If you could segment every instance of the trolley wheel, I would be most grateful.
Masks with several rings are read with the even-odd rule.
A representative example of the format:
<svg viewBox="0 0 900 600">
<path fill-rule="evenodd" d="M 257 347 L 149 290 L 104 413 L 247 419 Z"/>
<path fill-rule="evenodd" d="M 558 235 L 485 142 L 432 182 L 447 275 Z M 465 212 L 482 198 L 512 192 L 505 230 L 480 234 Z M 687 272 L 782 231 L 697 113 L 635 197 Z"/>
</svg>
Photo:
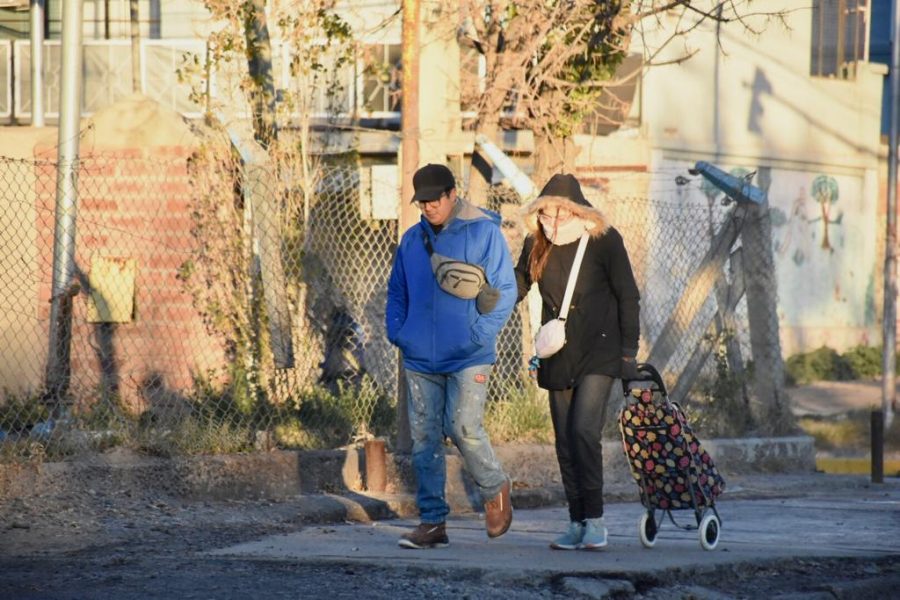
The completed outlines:
<svg viewBox="0 0 900 600">
<path fill-rule="evenodd" d="M 652 548 L 655 544 L 658 532 L 655 517 L 652 513 L 644 512 L 640 520 L 639 527 L 639 536 L 641 544 L 646 548 Z"/>
<path fill-rule="evenodd" d="M 705 550 L 711 551 L 715 549 L 719 541 L 720 525 L 719 520 L 715 514 L 709 514 L 704 517 L 699 525 L 699 536 L 701 547 Z"/>
</svg>

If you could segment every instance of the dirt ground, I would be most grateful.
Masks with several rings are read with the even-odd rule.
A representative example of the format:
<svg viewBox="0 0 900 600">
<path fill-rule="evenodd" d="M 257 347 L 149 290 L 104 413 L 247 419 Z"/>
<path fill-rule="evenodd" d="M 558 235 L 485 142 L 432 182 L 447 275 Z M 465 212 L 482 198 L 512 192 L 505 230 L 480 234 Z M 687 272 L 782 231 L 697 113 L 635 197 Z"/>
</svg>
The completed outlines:
<svg viewBox="0 0 900 600">
<path fill-rule="evenodd" d="M 329 502 L 327 496 L 307 495 L 280 501 L 189 501 L 163 490 L 150 490 L 140 486 L 121 486 L 111 490 L 106 481 L 82 477 L 79 481 L 59 481 L 33 495 L 0 501 L 0 598 L 33 599 L 117 598 L 126 600 L 149 598 L 292 598 L 303 597 L 411 599 L 416 598 L 496 598 L 498 593 L 515 598 L 742 598 L 853 598 L 878 597 L 886 585 L 900 585 L 900 566 L 897 561 L 815 560 L 747 564 L 724 569 L 694 570 L 657 576 L 617 576 L 606 573 L 591 577 L 560 574 L 547 578 L 496 576 L 482 570 L 426 569 L 387 564 L 377 568 L 309 562 L 215 558 L 204 556 L 204 551 L 320 523 L 325 513 L 314 509 Z"/>
</svg>

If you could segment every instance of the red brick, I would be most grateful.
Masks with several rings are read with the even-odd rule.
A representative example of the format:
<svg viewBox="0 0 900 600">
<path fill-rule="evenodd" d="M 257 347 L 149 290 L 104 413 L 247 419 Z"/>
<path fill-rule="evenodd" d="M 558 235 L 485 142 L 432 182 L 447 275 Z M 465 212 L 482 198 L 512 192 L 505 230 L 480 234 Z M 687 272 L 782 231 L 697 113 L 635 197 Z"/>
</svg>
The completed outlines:
<svg viewBox="0 0 900 600">
<path fill-rule="evenodd" d="M 109 185 L 109 193 L 112 195 L 124 194 L 125 195 L 139 195 L 145 192 L 145 185 L 143 181 L 137 180 L 123 180 L 112 181 Z"/>
<path fill-rule="evenodd" d="M 114 200 L 102 198 L 86 197 L 88 198 L 82 198 L 79 202 L 79 208 L 89 211 L 95 211 L 114 212 L 118 209 L 118 205 Z"/>
</svg>

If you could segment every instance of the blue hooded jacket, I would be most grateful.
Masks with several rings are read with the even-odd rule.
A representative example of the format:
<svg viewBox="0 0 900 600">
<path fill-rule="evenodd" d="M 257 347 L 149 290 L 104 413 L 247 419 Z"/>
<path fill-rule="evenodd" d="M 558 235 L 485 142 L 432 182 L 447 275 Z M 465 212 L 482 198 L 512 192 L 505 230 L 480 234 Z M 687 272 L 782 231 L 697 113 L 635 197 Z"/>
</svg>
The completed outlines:
<svg viewBox="0 0 900 600">
<path fill-rule="evenodd" d="M 421 373 L 452 373 L 474 365 L 494 364 L 496 358 L 495 346 L 498 333 L 507 320 L 516 302 L 517 287 L 509 249 L 499 227 L 500 217 L 497 213 L 475 207 L 458 197 L 458 208 L 437 235 L 424 217 L 403 235 L 395 257 L 389 281 L 386 311 L 386 328 L 388 340 L 402 351 L 404 368 Z M 488 284 L 499 290 L 500 296 L 493 310 L 483 315 L 478 313 L 475 300 L 461 299 L 442 290 L 437 283 L 423 239 L 423 232 L 430 237 L 435 253 L 481 266 L 486 273 Z"/>
</svg>

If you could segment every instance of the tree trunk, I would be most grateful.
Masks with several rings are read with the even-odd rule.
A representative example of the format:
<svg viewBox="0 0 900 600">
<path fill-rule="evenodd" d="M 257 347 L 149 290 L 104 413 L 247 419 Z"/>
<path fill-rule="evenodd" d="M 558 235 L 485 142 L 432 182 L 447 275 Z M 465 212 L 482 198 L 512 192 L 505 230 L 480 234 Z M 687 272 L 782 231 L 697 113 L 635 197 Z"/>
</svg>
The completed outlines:
<svg viewBox="0 0 900 600">
<path fill-rule="evenodd" d="M 780 345 L 779 326 L 777 312 L 777 287 L 772 240 L 771 222 L 768 203 L 750 207 L 741 233 L 751 347 L 754 366 L 754 401 L 751 406 L 755 422 L 760 426 L 761 430 L 779 435 L 791 433 L 795 430 L 789 399 L 784 389 L 784 366 Z M 765 191 L 769 188 L 769 170 L 761 168 L 759 176 L 760 185 Z"/>
<path fill-rule="evenodd" d="M 254 131 L 257 139 L 264 148 L 268 149 L 270 145 L 277 137 L 275 113 L 275 92 L 272 71 L 272 55 L 265 10 L 265 0 L 254 0 L 246 8 L 244 28 L 246 42 L 249 74 L 254 84 L 252 94 Z"/>
<path fill-rule="evenodd" d="M 575 173 L 575 158 L 578 152 L 572 137 L 557 138 L 551 136 L 544 131 L 536 131 L 534 135 L 534 151 L 533 158 L 534 170 L 531 178 L 539 190 L 554 174 L 563 173 Z"/>
<path fill-rule="evenodd" d="M 496 53 L 489 51 L 484 56 L 486 61 L 485 70 L 487 74 L 484 94 L 481 100 L 477 117 L 473 133 L 482 135 L 502 149 L 502 129 L 500 123 L 501 114 L 507 98 L 507 91 L 513 87 L 518 55 L 508 51 Z M 474 147 L 470 169 L 468 191 L 468 199 L 477 206 L 488 206 L 493 169 L 493 165 L 489 158 Z M 499 32 L 495 32 L 485 43 L 485 48 L 496 48 L 499 44 Z"/>
</svg>

